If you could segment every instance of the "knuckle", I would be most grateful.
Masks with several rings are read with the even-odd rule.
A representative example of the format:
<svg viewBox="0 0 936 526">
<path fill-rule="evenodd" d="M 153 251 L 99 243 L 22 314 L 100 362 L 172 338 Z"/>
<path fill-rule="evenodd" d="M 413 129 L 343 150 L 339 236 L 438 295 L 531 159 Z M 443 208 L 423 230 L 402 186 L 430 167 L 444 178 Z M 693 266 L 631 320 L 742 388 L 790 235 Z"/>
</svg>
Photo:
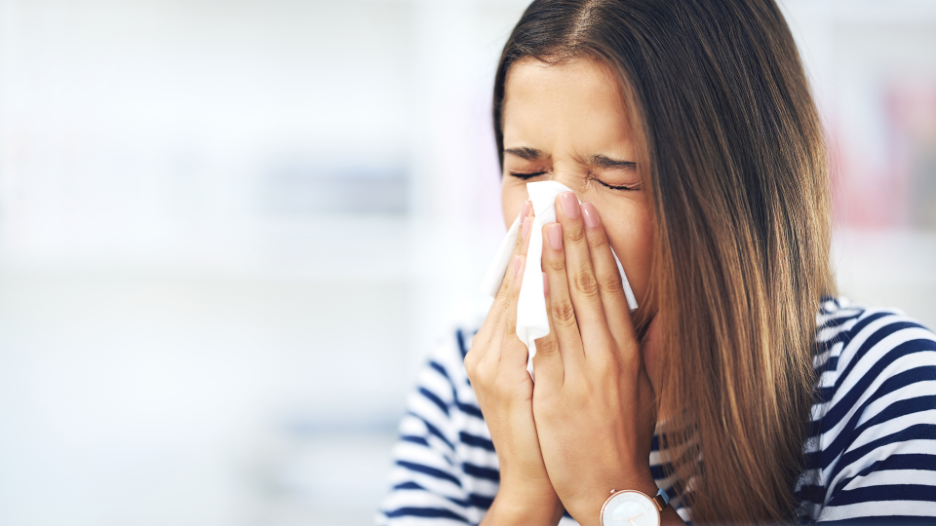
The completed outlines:
<svg viewBox="0 0 936 526">
<path fill-rule="evenodd" d="M 559 273 L 564 271 L 565 267 L 565 263 L 563 257 L 552 257 L 547 259 L 546 265 L 549 270 Z"/>
<path fill-rule="evenodd" d="M 575 315 L 573 306 L 569 300 L 562 300 L 553 305 L 554 318 L 557 323 L 566 326 L 575 324 Z"/>
<path fill-rule="evenodd" d="M 516 318 L 509 315 L 505 323 L 505 335 L 512 335 L 516 333 Z"/>
<path fill-rule="evenodd" d="M 590 272 L 579 272 L 573 278 L 573 286 L 576 292 L 580 293 L 582 295 L 592 297 L 597 295 L 598 291 L 598 284 L 594 275 Z"/>
<path fill-rule="evenodd" d="M 600 289 L 603 294 L 623 295 L 623 287 L 620 275 L 616 273 L 607 273 L 597 277 Z"/>
<path fill-rule="evenodd" d="M 477 364 L 475 360 L 469 360 L 469 356 L 466 356 L 465 363 L 466 372 L 469 380 L 472 384 L 476 383 L 477 377 Z"/>
<path fill-rule="evenodd" d="M 466 370 L 470 379 L 473 379 L 477 372 L 482 353 L 476 347 L 472 347 L 466 355 L 464 361 Z"/>
<path fill-rule="evenodd" d="M 566 237 L 568 241 L 575 243 L 581 242 L 585 236 L 585 230 L 580 222 L 579 224 L 572 224 L 567 227 L 563 227 L 566 233 Z"/>
<path fill-rule="evenodd" d="M 502 300 L 508 296 L 510 290 L 511 280 L 506 275 L 502 280 L 501 285 L 496 296 L 496 300 Z"/>
<path fill-rule="evenodd" d="M 511 288 L 508 292 L 505 298 L 503 307 L 505 312 L 509 311 L 511 307 L 516 305 L 519 299 L 520 287 L 516 286 Z M 510 321 L 511 316 L 508 314 L 506 320 Z"/>
<path fill-rule="evenodd" d="M 625 344 L 619 349 L 618 354 L 619 358 L 618 360 L 619 368 L 623 371 L 631 371 L 636 372 L 640 370 L 643 360 L 641 355 L 639 346 L 631 344 Z"/>
<path fill-rule="evenodd" d="M 490 367 L 486 365 L 486 360 L 480 359 L 470 368 L 466 368 L 468 374 L 468 378 L 473 387 L 480 389 L 487 390 L 490 379 Z"/>
<path fill-rule="evenodd" d="M 601 376 L 608 379 L 616 379 L 619 375 L 619 369 L 617 361 L 614 358 L 611 353 L 596 353 L 591 356 L 588 359 Z"/>
<path fill-rule="evenodd" d="M 603 249 L 610 246 L 607 236 L 598 233 L 594 233 L 588 237 L 589 246 L 595 249 Z"/>
<path fill-rule="evenodd" d="M 522 283 L 522 275 L 518 275 L 518 279 L 516 279 L 510 289 L 509 295 L 509 299 L 511 303 L 518 301 L 520 294 L 521 287 Z"/>
<path fill-rule="evenodd" d="M 541 354 L 544 356 L 549 356 L 558 353 L 558 345 L 557 340 L 553 337 L 546 337 L 536 342 L 537 356 Z M 533 358 L 536 360 L 536 357 Z"/>
</svg>

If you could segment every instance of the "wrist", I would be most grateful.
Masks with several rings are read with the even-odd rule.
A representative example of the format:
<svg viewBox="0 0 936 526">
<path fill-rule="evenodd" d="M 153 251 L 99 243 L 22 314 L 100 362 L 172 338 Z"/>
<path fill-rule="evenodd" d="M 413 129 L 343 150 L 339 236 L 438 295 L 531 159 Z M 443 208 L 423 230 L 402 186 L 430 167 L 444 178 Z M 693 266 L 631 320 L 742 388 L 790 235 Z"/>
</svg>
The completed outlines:
<svg viewBox="0 0 936 526">
<path fill-rule="evenodd" d="M 591 485 L 566 502 L 566 507 L 570 514 L 583 526 L 597 526 L 601 524 L 601 510 L 605 503 L 615 491 L 628 490 L 638 491 L 652 498 L 657 494 L 658 488 L 653 478 L 648 472 L 644 477 L 629 479 L 626 482 L 598 484 Z"/>
<path fill-rule="evenodd" d="M 537 488 L 526 486 L 502 484 L 481 525 L 522 525 L 527 526 L 556 525 L 561 518 L 563 511 L 562 504 L 552 487 L 544 488 Z"/>
</svg>

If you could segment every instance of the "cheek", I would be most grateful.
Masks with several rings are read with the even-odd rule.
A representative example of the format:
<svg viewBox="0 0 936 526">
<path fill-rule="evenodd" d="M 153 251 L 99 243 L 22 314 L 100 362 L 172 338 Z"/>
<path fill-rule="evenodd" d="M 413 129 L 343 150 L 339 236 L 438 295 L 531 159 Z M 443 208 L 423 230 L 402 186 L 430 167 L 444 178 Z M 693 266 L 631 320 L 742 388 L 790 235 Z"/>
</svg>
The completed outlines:
<svg viewBox="0 0 936 526">
<path fill-rule="evenodd" d="M 504 177 L 502 183 L 502 208 L 506 228 L 509 229 L 520 213 L 524 202 L 529 198 L 524 184 L 514 184 L 508 177 Z"/>
<path fill-rule="evenodd" d="M 653 245 L 653 230 L 649 212 L 640 207 L 622 213 L 610 224 L 605 224 L 612 247 L 620 260 L 639 305 L 646 303 L 645 295 L 649 286 L 650 273 L 653 257 L 652 251 Z"/>
</svg>

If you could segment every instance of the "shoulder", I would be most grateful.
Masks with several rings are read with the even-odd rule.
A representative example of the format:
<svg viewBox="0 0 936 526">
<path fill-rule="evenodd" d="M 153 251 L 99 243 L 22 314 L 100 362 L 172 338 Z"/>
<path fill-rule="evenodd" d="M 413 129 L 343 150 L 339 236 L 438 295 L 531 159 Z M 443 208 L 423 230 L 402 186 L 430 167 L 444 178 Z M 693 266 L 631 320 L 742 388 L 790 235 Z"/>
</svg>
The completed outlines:
<svg viewBox="0 0 936 526">
<path fill-rule="evenodd" d="M 817 317 L 818 330 L 817 335 L 819 353 L 815 358 L 815 366 L 819 377 L 817 399 L 822 402 L 848 402 L 849 408 L 872 389 L 881 394 L 880 390 L 885 382 L 891 390 L 911 384 L 933 380 L 931 367 L 936 366 L 936 335 L 928 328 L 896 309 L 870 308 L 854 305 L 841 297 L 826 302 Z"/>
<path fill-rule="evenodd" d="M 401 425 L 401 433 L 408 422 L 441 440 L 441 444 L 435 444 L 453 452 L 466 440 L 470 442 L 473 435 L 487 437 L 488 432 L 464 366 L 464 359 L 469 350 L 477 328 L 470 323 L 451 327 L 437 343 L 428 356 L 420 370 L 415 385 L 408 398 L 408 412 Z"/>
<path fill-rule="evenodd" d="M 471 347 L 472 341 L 478 329 L 477 325 L 467 323 L 454 326 L 440 339 L 427 358 L 419 374 L 415 391 L 410 395 L 410 407 L 421 405 L 420 399 L 430 402 L 437 411 L 431 411 L 439 419 L 447 419 L 463 424 L 464 420 L 463 416 L 469 416 L 484 422 L 473 390 L 470 384 L 464 363 L 464 359 Z"/>
<path fill-rule="evenodd" d="M 479 523 L 496 493 L 499 479 L 497 459 L 488 430 L 467 377 L 463 362 L 477 328 L 469 324 L 452 328 L 437 344 L 427 358 L 407 401 L 407 411 L 400 423 L 398 440 L 393 451 L 393 465 L 390 475 L 390 491 L 384 500 L 377 521 L 387 525 L 454 524 Z"/>
<path fill-rule="evenodd" d="M 825 301 L 817 317 L 819 350 L 814 360 L 819 377 L 813 409 L 813 426 L 807 445 L 807 454 L 814 481 L 809 487 L 812 515 L 820 520 L 838 520 L 891 515 L 936 516 L 936 433 L 936 334 L 898 310 L 861 307 L 840 298 Z M 900 501 L 900 508 L 884 505 L 883 501 Z"/>
<path fill-rule="evenodd" d="M 429 368 L 437 371 L 454 383 L 456 378 L 467 380 L 467 375 L 464 369 L 464 359 L 471 347 L 472 341 L 479 328 L 473 324 L 461 323 L 450 327 L 439 339 L 429 355 L 426 365 Z"/>
</svg>

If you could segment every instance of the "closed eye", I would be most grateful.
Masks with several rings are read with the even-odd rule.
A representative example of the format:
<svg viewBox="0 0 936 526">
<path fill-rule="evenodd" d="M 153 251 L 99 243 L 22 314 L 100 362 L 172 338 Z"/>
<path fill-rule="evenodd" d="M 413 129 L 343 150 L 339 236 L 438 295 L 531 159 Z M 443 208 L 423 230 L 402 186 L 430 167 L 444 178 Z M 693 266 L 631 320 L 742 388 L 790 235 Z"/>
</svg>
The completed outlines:
<svg viewBox="0 0 936 526">
<path fill-rule="evenodd" d="M 596 178 L 592 178 L 600 184 L 610 189 L 624 191 L 636 191 L 641 189 L 640 184 L 628 185 L 611 185 Z M 547 173 L 541 170 L 540 172 L 528 173 L 510 172 L 511 175 L 520 179 L 526 180 L 545 175 Z"/>
<path fill-rule="evenodd" d="M 547 173 L 542 171 L 540 172 L 530 173 L 526 173 L 510 172 L 510 175 L 525 180 L 544 175 Z"/>
<path fill-rule="evenodd" d="M 593 178 L 593 180 L 606 187 L 615 190 L 630 191 L 634 191 L 641 190 L 641 184 L 625 185 L 611 185 L 600 180 L 601 179 Z"/>
</svg>

